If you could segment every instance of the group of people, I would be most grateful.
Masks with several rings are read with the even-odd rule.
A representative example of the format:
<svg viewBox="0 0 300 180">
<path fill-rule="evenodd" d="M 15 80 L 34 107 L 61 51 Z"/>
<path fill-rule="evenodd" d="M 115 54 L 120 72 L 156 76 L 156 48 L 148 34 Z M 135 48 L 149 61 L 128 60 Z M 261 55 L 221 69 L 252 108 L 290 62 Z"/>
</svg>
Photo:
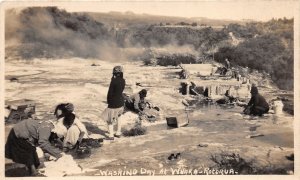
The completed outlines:
<svg viewBox="0 0 300 180">
<path fill-rule="evenodd" d="M 252 86 L 250 91 L 251 95 L 251 99 L 249 101 L 245 106 L 244 104 L 245 109 L 244 107 L 243 113 L 247 115 L 260 116 L 261 116 L 269 111 L 269 105 L 266 100 L 262 95 L 258 93 L 258 89 L 256 86 Z M 223 98 L 216 101 L 219 104 L 231 104 L 235 102 L 238 102 L 238 99 L 230 95 L 229 96 L 229 91 L 227 90 Z"/>
<path fill-rule="evenodd" d="M 81 142 L 84 137 L 87 137 L 87 131 L 85 127 L 79 120 L 76 116 L 74 112 L 74 108 L 73 104 L 69 103 L 59 104 L 56 108 L 54 112 L 55 118 L 46 121 L 33 119 L 33 118 L 22 121 L 18 123 L 11 129 L 7 139 L 5 146 L 5 157 L 13 160 L 14 162 L 24 164 L 28 169 L 30 175 L 36 175 L 37 173 L 36 169 L 41 165 L 36 149 L 36 147 L 40 147 L 44 153 L 50 155 L 58 160 L 62 155 L 62 151 L 58 148 L 54 146 L 51 143 L 52 140 L 60 143 L 60 147 L 65 151 L 74 147 L 76 144 Z"/>
<path fill-rule="evenodd" d="M 145 100 L 148 91 L 145 89 L 140 90 L 138 93 L 128 96 L 123 93 L 125 86 L 125 80 L 123 77 L 123 66 L 115 66 L 113 69 L 113 76 L 112 76 L 107 96 L 107 102 L 108 106 L 107 107 L 102 114 L 102 119 L 106 121 L 108 125 L 109 136 L 107 140 L 114 140 L 115 137 L 118 138 L 121 136 L 121 124 L 118 120 L 121 115 L 127 110 L 134 112 L 138 114 L 142 117 L 143 116 L 149 117 L 152 116 L 147 113 L 147 109 L 154 109 L 159 112 L 159 107 L 154 106 Z M 114 133 L 114 123 L 117 127 Z"/>
<path fill-rule="evenodd" d="M 259 95 L 258 88 L 254 85 L 253 84 L 250 91 L 251 95 L 251 98 L 247 105 L 246 105 L 244 110 L 243 112 L 248 115 L 261 116 L 269 111 L 269 105 L 264 97 L 260 94 Z M 225 94 L 225 100 L 228 102 L 232 103 L 236 99 L 231 96 L 230 97 L 228 90 Z M 231 65 L 228 59 L 229 58 L 226 58 L 224 68 L 226 72 L 225 73 L 230 69 L 231 69 Z"/>
<path fill-rule="evenodd" d="M 14 162 L 26 165 L 31 175 L 35 175 L 40 164 L 36 149 L 37 146 L 41 148 L 45 154 L 47 153 L 57 159 L 62 157 L 62 152 L 56 147 L 51 144 L 51 140 L 55 140 L 64 151 L 74 148 L 75 144 L 80 144 L 83 139 L 88 137 L 88 133 L 85 126 L 76 116 L 74 110 L 74 106 L 72 103 L 58 104 L 54 111 L 55 118 L 52 120 L 43 121 L 32 119 L 25 120 L 18 123 L 12 128 L 8 136 L 5 146 L 5 157 L 13 160 Z M 121 136 L 121 124 L 118 120 L 124 111 L 124 107 L 128 110 L 134 111 L 140 115 L 144 115 L 147 108 L 152 108 L 159 111 L 159 107 L 154 107 L 148 102 L 144 100 L 147 95 L 147 90 L 143 89 L 137 93 L 130 96 L 124 96 L 125 80 L 123 77 L 123 70 L 122 66 L 117 66 L 113 68 L 113 75 L 111 79 L 107 96 L 107 107 L 102 114 L 102 119 L 106 121 L 108 125 L 109 136 L 106 140 L 112 140 Z M 261 116 L 263 114 L 269 112 L 269 106 L 265 99 L 258 93 L 258 89 L 254 85 L 251 89 L 252 96 L 244 112 L 248 114 Z M 114 133 L 114 125 L 117 125 L 117 129 Z"/>
<path fill-rule="evenodd" d="M 74 105 L 71 103 L 64 103 L 56 106 L 53 119 L 44 121 L 43 120 L 29 119 L 17 123 L 11 130 L 8 136 L 5 146 L 5 157 L 13 160 L 14 162 L 26 165 L 30 174 L 33 175 L 37 174 L 36 170 L 41 164 L 35 147 L 40 147 L 44 153 L 52 156 L 57 159 L 62 157 L 62 153 L 74 148 L 76 145 L 80 144 L 83 139 L 88 138 L 88 133 L 86 127 L 76 116 L 74 109 Z M 136 94 L 126 98 L 123 93 L 125 86 L 125 80 L 123 77 L 123 70 L 122 66 L 114 66 L 112 76 L 107 96 L 107 103 L 108 105 L 101 115 L 103 120 L 107 121 L 109 134 L 107 140 L 112 140 L 121 136 L 121 124 L 118 119 L 124 111 L 124 107 L 141 115 L 145 114 L 145 109 L 151 104 L 144 100 L 147 95 L 147 90 L 143 89 Z M 62 151 L 51 143 L 51 142 L 55 142 L 55 144 L 62 149 Z M 117 124 L 117 129 L 114 134 L 114 125 Z M 153 107 L 158 110 L 158 107 Z"/>
</svg>

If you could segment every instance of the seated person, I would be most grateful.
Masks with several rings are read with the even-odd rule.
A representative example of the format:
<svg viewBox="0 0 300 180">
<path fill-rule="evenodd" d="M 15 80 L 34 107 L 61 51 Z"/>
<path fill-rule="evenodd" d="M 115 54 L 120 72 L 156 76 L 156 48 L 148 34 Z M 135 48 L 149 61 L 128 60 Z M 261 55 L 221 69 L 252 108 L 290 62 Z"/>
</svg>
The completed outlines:
<svg viewBox="0 0 300 180">
<path fill-rule="evenodd" d="M 248 115 L 261 116 L 269 111 L 269 105 L 263 96 L 261 96 L 258 92 L 258 91 L 257 87 L 253 86 L 252 87 L 250 92 L 251 94 L 251 98 L 249 102 L 244 111 L 244 113 Z"/>
<path fill-rule="evenodd" d="M 182 69 L 184 70 L 180 71 L 179 76 L 180 79 L 187 79 L 188 78 L 188 74 L 186 70 Z"/>
<path fill-rule="evenodd" d="M 233 98 L 235 97 L 229 95 L 229 90 L 226 90 L 226 94 L 225 92 L 224 97 L 216 101 L 218 104 L 231 104 L 235 102 L 236 100 L 237 102 L 237 98 Z"/>
<path fill-rule="evenodd" d="M 192 95 L 200 96 L 204 96 L 205 89 L 204 88 L 200 86 L 195 86 L 197 85 L 193 82 L 191 82 L 191 85 L 189 87 L 189 94 Z"/>
<path fill-rule="evenodd" d="M 225 67 L 226 69 L 230 69 L 231 67 L 230 63 L 227 57 L 225 60 Z"/>
</svg>

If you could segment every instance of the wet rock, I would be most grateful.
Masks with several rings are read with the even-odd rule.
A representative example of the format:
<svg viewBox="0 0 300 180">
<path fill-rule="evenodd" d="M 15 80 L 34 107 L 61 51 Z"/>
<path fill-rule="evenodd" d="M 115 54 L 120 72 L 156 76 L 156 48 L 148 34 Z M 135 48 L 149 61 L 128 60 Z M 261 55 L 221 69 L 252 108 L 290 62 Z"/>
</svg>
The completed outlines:
<svg viewBox="0 0 300 180">
<path fill-rule="evenodd" d="M 89 146 L 84 146 L 80 145 L 76 150 L 75 157 L 77 159 L 81 159 L 86 158 L 91 156 L 91 148 L 87 147 Z"/>
<path fill-rule="evenodd" d="M 260 133 L 256 134 L 247 135 L 246 138 L 254 138 L 262 136 L 265 136 L 262 134 L 258 134 Z"/>
<path fill-rule="evenodd" d="M 208 144 L 200 144 L 197 146 L 202 147 L 208 147 Z"/>
<path fill-rule="evenodd" d="M 283 150 L 283 148 L 279 146 L 275 146 L 274 148 L 280 148 L 278 149 Z"/>
<path fill-rule="evenodd" d="M 252 132 L 257 130 L 258 127 L 260 127 L 260 125 L 255 125 L 257 126 L 253 126 L 249 127 L 249 131 L 253 131 Z"/>
<path fill-rule="evenodd" d="M 187 100 L 183 99 L 182 102 L 183 105 L 188 106 L 189 106 L 189 102 L 188 104 Z"/>
<path fill-rule="evenodd" d="M 19 79 L 15 77 L 11 77 L 13 78 L 10 78 L 10 82 L 19 82 Z"/>
<path fill-rule="evenodd" d="M 172 154 L 168 156 L 168 160 L 172 161 L 175 160 L 176 160 L 181 158 L 181 153 L 178 153 L 174 154 L 172 152 Z"/>
<path fill-rule="evenodd" d="M 181 153 L 177 153 L 175 156 L 175 159 L 180 159 L 181 157 Z"/>
<path fill-rule="evenodd" d="M 294 161 L 294 154 L 292 154 L 288 156 L 285 156 L 287 160 Z"/>
<path fill-rule="evenodd" d="M 172 155 L 168 156 L 168 160 L 171 160 L 169 161 L 174 160 L 175 160 L 175 155 L 174 154 L 170 154 Z"/>
<path fill-rule="evenodd" d="M 171 127 L 177 128 L 187 126 L 189 123 L 189 119 L 185 117 L 177 116 L 179 117 L 166 117 L 167 124 L 170 128 Z"/>
</svg>

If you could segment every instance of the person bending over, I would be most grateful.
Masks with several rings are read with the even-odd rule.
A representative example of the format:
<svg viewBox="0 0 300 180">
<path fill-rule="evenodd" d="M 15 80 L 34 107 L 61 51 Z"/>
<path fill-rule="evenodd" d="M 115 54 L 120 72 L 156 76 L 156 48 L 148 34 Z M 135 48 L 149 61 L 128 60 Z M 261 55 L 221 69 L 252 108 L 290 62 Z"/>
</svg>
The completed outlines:
<svg viewBox="0 0 300 180">
<path fill-rule="evenodd" d="M 251 94 L 251 98 L 245 110 L 244 111 L 245 114 L 257 116 L 261 116 L 269 111 L 269 105 L 264 97 L 258 93 L 258 91 L 257 87 L 253 86 L 252 87 L 250 92 Z"/>
</svg>

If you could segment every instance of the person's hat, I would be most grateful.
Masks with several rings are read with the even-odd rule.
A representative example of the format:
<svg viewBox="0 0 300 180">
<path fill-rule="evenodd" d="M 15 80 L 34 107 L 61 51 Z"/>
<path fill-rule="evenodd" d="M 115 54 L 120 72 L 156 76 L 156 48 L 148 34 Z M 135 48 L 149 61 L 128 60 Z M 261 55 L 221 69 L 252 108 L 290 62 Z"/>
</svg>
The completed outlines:
<svg viewBox="0 0 300 180">
<path fill-rule="evenodd" d="M 72 112 L 74 111 L 74 105 L 71 103 L 67 103 L 65 106 L 66 110 L 71 113 Z"/>
<path fill-rule="evenodd" d="M 146 96 L 147 94 L 147 90 L 146 89 L 142 89 L 140 92 L 140 94 Z"/>
<path fill-rule="evenodd" d="M 250 93 L 253 94 L 258 94 L 258 88 L 256 86 L 252 86 L 251 89 Z"/>
<path fill-rule="evenodd" d="M 122 73 L 123 71 L 123 67 L 121 66 L 115 66 L 113 69 L 113 73 Z"/>
</svg>

